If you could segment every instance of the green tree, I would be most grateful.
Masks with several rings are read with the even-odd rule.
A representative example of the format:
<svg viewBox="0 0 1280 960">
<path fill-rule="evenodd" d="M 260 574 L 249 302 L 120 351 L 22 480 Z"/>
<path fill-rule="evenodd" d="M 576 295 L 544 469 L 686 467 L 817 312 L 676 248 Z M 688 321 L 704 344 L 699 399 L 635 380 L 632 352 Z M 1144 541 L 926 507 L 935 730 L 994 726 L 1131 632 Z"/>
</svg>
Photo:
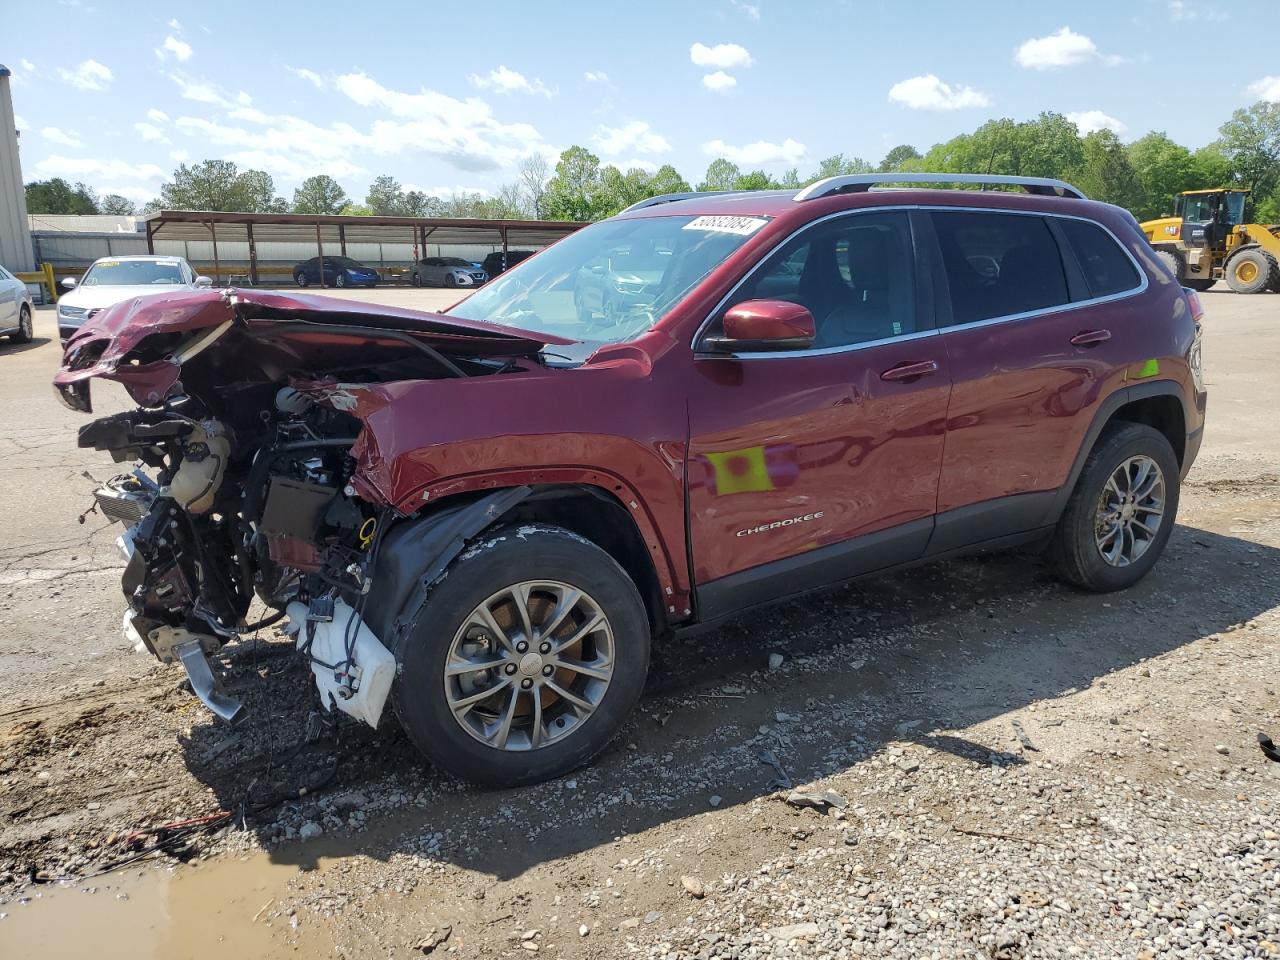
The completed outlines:
<svg viewBox="0 0 1280 960">
<path fill-rule="evenodd" d="M 118 194 L 109 194 L 103 197 L 99 205 L 100 213 L 104 214 L 122 216 L 134 216 L 137 212 L 135 204 L 130 200 Z"/>
<path fill-rule="evenodd" d="M 574 145 L 563 151 L 555 167 L 555 173 L 548 182 L 545 198 L 547 216 L 556 220 L 587 221 L 598 218 L 600 205 L 601 175 L 599 158 L 581 146 Z"/>
<path fill-rule="evenodd" d="M 222 160 L 208 160 L 190 166 L 183 164 L 174 172 L 172 181 L 160 186 L 160 204 L 163 209 L 238 212 L 285 212 L 287 203 L 275 194 L 272 178 L 263 171 L 249 170 L 241 173 L 233 162 Z"/>
<path fill-rule="evenodd" d="M 1125 148 L 1114 132 L 1104 129 L 1092 132 L 1083 138 L 1081 162 L 1075 167 L 1063 172 L 1063 176 L 1092 198 L 1134 210 L 1142 201 L 1143 191 Z"/>
<path fill-rule="evenodd" d="M 550 166 L 545 154 L 535 153 L 522 160 L 518 168 L 519 185 L 526 198 L 534 219 L 542 219 L 547 217 L 545 199 L 549 180 L 551 176 Z"/>
<path fill-rule="evenodd" d="M 369 188 L 365 203 L 373 216 L 403 216 L 405 197 L 400 183 L 393 176 L 383 175 L 375 178 Z"/>
<path fill-rule="evenodd" d="M 398 206 L 397 215 L 417 217 L 438 217 L 444 215 L 442 202 L 439 198 L 428 195 L 421 191 L 415 190 L 404 193 Z"/>
<path fill-rule="evenodd" d="M 1235 110 L 1229 120 L 1220 127 L 1218 147 L 1229 164 L 1234 180 L 1253 192 L 1255 200 L 1264 199 L 1280 184 L 1280 102 L 1261 101 L 1249 107 Z"/>
<path fill-rule="evenodd" d="M 690 192 L 692 188 L 686 180 L 669 164 L 663 164 L 652 176 L 649 181 L 649 188 L 652 192 L 651 197 L 670 193 Z"/>
<path fill-rule="evenodd" d="M 293 211 L 297 213 L 330 215 L 339 213 L 348 200 L 346 193 L 339 183 L 328 175 L 319 174 L 307 178 L 295 189 L 293 197 Z"/>
<path fill-rule="evenodd" d="M 739 176 L 734 182 L 732 189 L 737 190 L 749 191 L 775 189 L 779 187 L 778 183 L 771 178 L 763 170 L 756 170 Z"/>
<path fill-rule="evenodd" d="M 706 172 L 703 182 L 698 185 L 697 190 L 702 191 L 730 190 L 734 189 L 734 185 L 742 175 L 738 166 L 725 158 L 719 158 L 712 161 Z"/>
<path fill-rule="evenodd" d="M 366 205 L 348 201 L 339 211 L 340 214 L 346 216 L 369 216 L 373 215 L 372 210 Z"/>
<path fill-rule="evenodd" d="M 83 215 L 95 214 L 99 212 L 99 205 L 95 193 L 83 183 L 77 183 L 73 186 L 61 178 L 53 178 L 46 181 L 34 181 L 25 185 L 26 206 L 29 214 L 60 214 Z"/>
<path fill-rule="evenodd" d="M 841 153 L 832 156 L 820 161 L 818 170 L 804 182 L 807 184 L 831 177 L 873 172 L 870 164 L 858 157 L 847 158 Z"/>
<path fill-rule="evenodd" d="M 915 147 L 907 144 L 903 144 L 893 147 L 884 157 L 878 167 L 878 172 L 892 172 L 904 169 L 904 165 L 909 161 L 921 160 L 922 156 Z"/>
<path fill-rule="evenodd" d="M 1200 182 L 1194 159 L 1187 148 L 1171 140 L 1165 133 L 1153 131 L 1130 144 L 1127 149 L 1130 163 L 1138 179 L 1141 192 L 1141 200 L 1134 213 L 1141 221 L 1172 213 L 1175 196 L 1185 190 L 1217 185 Z"/>
</svg>

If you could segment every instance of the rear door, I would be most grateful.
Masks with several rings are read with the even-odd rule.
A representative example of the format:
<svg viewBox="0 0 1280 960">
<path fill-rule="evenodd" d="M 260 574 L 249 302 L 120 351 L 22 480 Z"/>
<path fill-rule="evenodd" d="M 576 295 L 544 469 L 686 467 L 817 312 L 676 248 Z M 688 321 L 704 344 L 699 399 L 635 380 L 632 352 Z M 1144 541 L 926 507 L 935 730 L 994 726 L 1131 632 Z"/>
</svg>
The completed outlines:
<svg viewBox="0 0 1280 960">
<path fill-rule="evenodd" d="M 703 335 L 715 335 L 726 308 L 752 299 L 785 299 L 805 305 L 814 316 L 818 336 L 811 349 L 724 357 L 698 356 L 689 400 L 690 438 L 688 467 L 690 540 L 700 616 L 705 619 L 921 556 L 932 528 L 950 380 L 945 350 L 933 326 L 930 287 L 917 284 L 910 219 L 905 211 L 872 211 L 844 215 L 813 225 L 784 244 L 745 280 L 712 317 Z"/>
<path fill-rule="evenodd" d="M 931 212 L 931 220 L 946 281 L 939 295 L 939 316 L 953 381 L 940 483 L 938 528 L 930 548 L 931 553 L 1031 530 L 1051 522 L 1054 492 L 1065 483 L 1106 384 L 1120 370 L 1116 358 L 1135 338 L 1134 326 L 1124 307 L 1112 302 L 1144 288 L 1143 275 L 1107 231 L 1089 221 L 1002 211 L 947 210 Z M 1065 231 L 1092 239 L 1095 259 L 1089 281 Z"/>
<path fill-rule="evenodd" d="M 24 298 L 25 286 L 0 266 L 0 330 L 8 330 L 17 327 L 19 322 L 19 306 Z"/>
</svg>

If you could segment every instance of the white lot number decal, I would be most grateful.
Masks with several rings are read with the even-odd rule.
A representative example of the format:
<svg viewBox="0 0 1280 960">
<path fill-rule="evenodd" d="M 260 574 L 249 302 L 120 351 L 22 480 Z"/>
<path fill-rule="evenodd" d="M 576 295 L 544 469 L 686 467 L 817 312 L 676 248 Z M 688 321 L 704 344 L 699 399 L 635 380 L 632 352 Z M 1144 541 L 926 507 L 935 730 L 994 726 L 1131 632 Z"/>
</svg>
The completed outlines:
<svg viewBox="0 0 1280 960">
<path fill-rule="evenodd" d="M 684 226 L 683 230 L 696 230 L 710 232 L 716 232 L 747 236 L 753 233 L 762 227 L 769 221 L 765 218 L 738 216 L 700 216 Z"/>
</svg>

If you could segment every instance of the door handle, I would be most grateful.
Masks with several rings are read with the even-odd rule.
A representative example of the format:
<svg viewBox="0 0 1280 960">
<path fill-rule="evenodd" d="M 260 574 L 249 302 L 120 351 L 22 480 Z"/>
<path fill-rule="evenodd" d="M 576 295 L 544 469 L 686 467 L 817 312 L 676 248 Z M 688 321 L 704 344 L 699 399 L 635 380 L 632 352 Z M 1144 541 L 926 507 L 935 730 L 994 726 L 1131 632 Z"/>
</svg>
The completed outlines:
<svg viewBox="0 0 1280 960">
<path fill-rule="evenodd" d="M 1111 334 L 1109 330 L 1103 329 L 1083 331 L 1070 338 L 1070 343 L 1077 346 L 1092 346 L 1111 340 Z"/>
<path fill-rule="evenodd" d="M 886 370 L 881 373 L 880 378 L 885 381 L 912 381 L 937 372 L 939 368 L 937 361 L 927 361 L 902 363 Z"/>
</svg>

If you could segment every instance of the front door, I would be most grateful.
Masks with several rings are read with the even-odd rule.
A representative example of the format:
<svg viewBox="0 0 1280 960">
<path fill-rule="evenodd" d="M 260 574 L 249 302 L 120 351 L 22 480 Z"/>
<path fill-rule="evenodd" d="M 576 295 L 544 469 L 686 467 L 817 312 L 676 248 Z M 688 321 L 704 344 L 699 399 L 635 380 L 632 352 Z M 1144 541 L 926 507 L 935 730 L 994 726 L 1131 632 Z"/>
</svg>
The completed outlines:
<svg viewBox="0 0 1280 960">
<path fill-rule="evenodd" d="M 699 356 L 689 402 L 689 527 L 700 618 L 711 619 L 737 609 L 920 557 L 932 529 L 950 383 L 946 354 L 932 323 L 928 297 L 918 296 L 908 215 L 900 211 L 869 211 L 822 222 L 793 237 L 740 285 L 704 333 L 715 335 L 723 309 L 751 299 L 783 299 L 804 304 L 814 316 L 817 336 L 811 349 L 724 357 Z"/>
</svg>

